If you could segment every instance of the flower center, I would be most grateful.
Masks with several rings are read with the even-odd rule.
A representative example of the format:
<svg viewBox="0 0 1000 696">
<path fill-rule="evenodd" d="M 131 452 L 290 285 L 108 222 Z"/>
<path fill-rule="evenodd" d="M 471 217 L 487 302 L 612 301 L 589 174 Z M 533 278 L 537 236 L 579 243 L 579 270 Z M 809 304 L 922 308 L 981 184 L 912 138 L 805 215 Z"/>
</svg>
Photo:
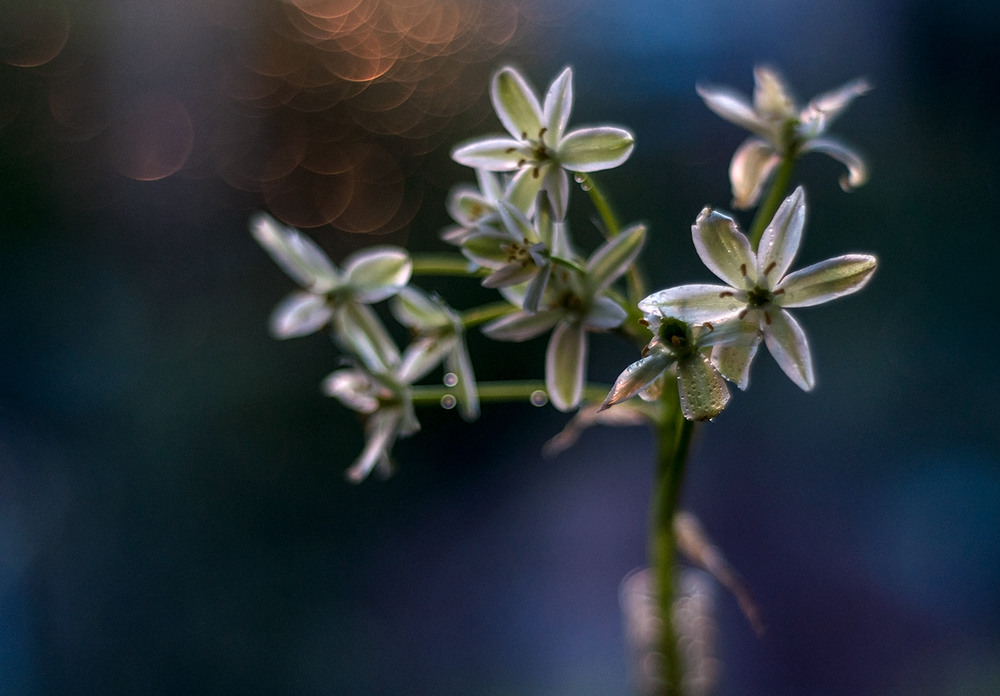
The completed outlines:
<svg viewBox="0 0 1000 696">
<path fill-rule="evenodd" d="M 747 304 L 752 307 L 757 308 L 761 308 L 766 306 L 773 300 L 773 294 L 769 289 L 756 286 L 747 292 Z"/>
</svg>

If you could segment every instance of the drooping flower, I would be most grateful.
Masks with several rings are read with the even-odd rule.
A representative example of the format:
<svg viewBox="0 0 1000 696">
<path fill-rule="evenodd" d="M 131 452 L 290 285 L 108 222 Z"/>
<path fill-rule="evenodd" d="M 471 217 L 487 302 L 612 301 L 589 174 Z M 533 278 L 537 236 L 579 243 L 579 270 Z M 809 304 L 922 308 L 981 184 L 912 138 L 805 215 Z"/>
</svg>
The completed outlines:
<svg viewBox="0 0 1000 696">
<path fill-rule="evenodd" d="M 754 73 L 755 85 L 752 103 L 743 95 L 727 87 L 698 85 L 697 91 L 711 110 L 723 118 L 755 133 L 738 147 L 729 167 L 734 199 L 732 205 L 741 209 L 752 207 L 757 203 L 764 185 L 784 157 L 796 157 L 810 151 L 823 152 L 844 164 L 849 171 L 838 182 L 845 191 L 863 185 L 867 179 L 867 168 L 859 153 L 836 139 L 825 135 L 832 122 L 858 97 L 869 91 L 871 87 L 865 79 L 857 79 L 813 99 L 802 109 L 797 106 L 781 76 L 770 68 L 757 66 Z"/>
<path fill-rule="evenodd" d="M 291 294 L 276 307 L 270 318 L 270 331 L 275 337 L 281 339 L 308 335 L 333 322 L 338 341 L 349 335 L 355 337 L 354 346 L 362 354 L 381 349 L 377 343 L 363 343 L 356 338 L 378 333 L 378 328 L 372 328 L 375 316 L 367 305 L 390 298 L 409 282 L 413 265 L 405 249 L 388 246 L 371 247 L 352 254 L 345 259 L 343 269 L 338 269 L 315 243 L 295 229 L 282 225 L 266 214 L 258 214 L 251 221 L 251 232 L 254 238 L 283 270 L 304 289 Z"/>
<path fill-rule="evenodd" d="M 876 257 L 865 254 L 848 254 L 824 261 L 792 273 L 787 273 L 800 245 L 806 214 L 805 194 L 800 186 L 785 200 L 764 232 L 757 253 L 732 218 L 709 208 L 702 211 L 692 229 L 693 239 L 698 255 L 711 271 L 729 285 L 684 285 L 654 293 L 640 302 L 638 307 L 648 316 L 672 316 L 691 323 L 712 323 L 718 325 L 735 318 L 757 325 L 769 351 L 789 378 L 804 390 L 813 389 L 815 378 L 811 355 L 805 333 L 787 309 L 816 305 L 856 292 L 869 282 L 877 266 Z M 744 346 L 721 346 L 713 351 L 713 361 L 723 374 L 743 388 L 747 385 L 749 366 L 761 339 L 757 338 L 752 344 Z"/>
<path fill-rule="evenodd" d="M 565 218 L 569 193 L 568 172 L 590 172 L 612 168 L 622 164 L 630 155 L 634 146 L 634 137 L 631 132 L 618 127 L 602 126 L 566 131 L 573 100 L 571 68 L 567 67 L 551 84 L 542 104 L 522 75 L 513 68 L 505 67 L 496 74 L 492 83 L 491 96 L 497 115 L 511 137 L 491 136 L 476 139 L 458 147 L 452 153 L 452 158 L 463 165 L 495 171 L 516 172 L 511 183 L 510 201 L 521 210 L 530 211 L 540 190 L 547 190 L 557 221 Z"/>
<path fill-rule="evenodd" d="M 582 398 L 588 352 L 588 332 L 609 330 L 620 326 L 627 316 L 626 310 L 606 293 L 608 287 L 625 273 L 640 251 L 645 239 L 645 226 L 635 225 L 623 231 L 597 249 L 582 268 L 562 264 L 553 272 L 538 311 L 533 312 L 522 309 L 492 322 L 483 328 L 485 334 L 497 340 L 523 341 L 553 330 L 547 347 L 545 377 L 549 397 L 556 408 L 566 411 L 578 406 Z M 514 303 L 519 304 L 518 288 L 510 288 L 506 294 Z"/>
</svg>

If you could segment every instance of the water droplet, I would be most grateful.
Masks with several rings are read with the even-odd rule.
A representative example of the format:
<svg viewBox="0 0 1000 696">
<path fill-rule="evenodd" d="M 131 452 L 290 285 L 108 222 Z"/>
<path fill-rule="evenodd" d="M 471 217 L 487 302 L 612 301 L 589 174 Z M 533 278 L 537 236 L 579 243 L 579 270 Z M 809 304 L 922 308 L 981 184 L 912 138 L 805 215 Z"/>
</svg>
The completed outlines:
<svg viewBox="0 0 1000 696">
<path fill-rule="evenodd" d="M 545 406 L 548 402 L 548 397 L 545 391 L 541 390 L 536 390 L 531 394 L 530 399 L 531 404 L 537 407 Z"/>
<path fill-rule="evenodd" d="M 578 183 L 583 191 L 588 191 L 591 189 L 591 185 L 585 175 L 578 173 L 574 175 L 574 180 Z"/>
<path fill-rule="evenodd" d="M 441 407 L 447 410 L 453 409 L 457 405 L 457 400 L 455 396 L 451 394 L 446 394 L 442 396 L 440 401 Z"/>
<path fill-rule="evenodd" d="M 443 382 L 446 387 L 455 387 L 458 383 L 458 377 L 455 373 L 449 372 L 443 375 Z"/>
</svg>

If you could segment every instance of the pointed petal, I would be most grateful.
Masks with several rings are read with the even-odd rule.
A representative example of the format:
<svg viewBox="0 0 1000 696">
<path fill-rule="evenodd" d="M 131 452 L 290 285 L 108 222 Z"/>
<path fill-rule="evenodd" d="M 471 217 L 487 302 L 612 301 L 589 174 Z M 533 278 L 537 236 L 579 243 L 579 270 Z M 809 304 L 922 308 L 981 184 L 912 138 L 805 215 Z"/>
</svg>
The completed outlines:
<svg viewBox="0 0 1000 696">
<path fill-rule="evenodd" d="M 732 218 L 710 208 L 705 208 L 699 215 L 692 229 L 692 234 L 697 253 L 705 264 L 715 275 L 735 288 L 749 289 L 753 284 L 753 279 L 747 275 L 754 273 L 756 266 L 756 258 L 746 236 L 740 232 L 735 222 Z"/>
<path fill-rule="evenodd" d="M 542 171 L 537 167 L 524 166 L 516 173 L 511 181 L 507 200 L 526 215 L 530 215 L 534 209 L 536 197 L 543 185 Z"/>
<path fill-rule="evenodd" d="M 391 448 L 397 435 L 402 415 L 400 409 L 388 409 L 371 415 L 366 424 L 366 443 L 361 454 L 346 472 L 346 478 L 353 483 L 358 483 L 367 477 L 377 464 L 387 467 Z"/>
<path fill-rule="evenodd" d="M 586 272 L 589 285 L 596 293 L 606 288 L 627 271 L 629 267 L 635 260 L 642 248 L 646 237 L 646 229 L 644 225 L 634 225 L 623 231 L 615 237 L 605 243 L 591 256 L 586 265 Z"/>
<path fill-rule="evenodd" d="M 619 327 L 627 318 L 627 313 L 625 309 L 610 297 L 602 296 L 595 299 L 584 319 L 584 325 L 589 328 L 601 330 L 608 330 Z"/>
<path fill-rule="evenodd" d="M 542 167 L 543 177 L 542 188 L 547 192 L 552 216 L 554 222 L 562 222 L 565 218 L 568 209 L 569 187 L 569 179 L 566 171 L 560 167 L 550 163 Z"/>
<path fill-rule="evenodd" d="M 398 379 L 405 384 L 411 384 L 426 376 L 429 372 L 442 363 L 446 356 L 452 349 L 456 340 L 455 334 L 442 337 L 430 336 L 419 338 L 406 347 L 402 355 L 398 371 Z"/>
<path fill-rule="evenodd" d="M 412 262 L 406 250 L 398 247 L 381 246 L 366 249 L 351 255 L 344 262 L 344 283 L 352 288 L 354 299 L 359 302 L 368 303 L 378 302 L 394 295 L 409 282 L 412 272 Z"/>
<path fill-rule="evenodd" d="M 527 286 L 522 306 L 522 309 L 527 312 L 538 312 L 548 282 L 551 275 L 552 267 L 551 263 L 547 263 L 537 268 L 537 271 Z"/>
<path fill-rule="evenodd" d="M 251 233 L 254 238 L 287 274 L 303 287 L 317 293 L 325 293 L 339 284 L 339 273 L 323 251 L 311 240 L 293 228 L 282 225 L 268 215 L 261 213 L 253 217 L 250 224 Z"/>
<path fill-rule="evenodd" d="M 464 256 L 476 264 L 485 268 L 496 269 L 508 264 L 510 254 L 503 247 L 510 244 L 513 240 L 512 236 L 508 233 L 490 229 L 469 234 L 462 242 L 461 251 Z"/>
<path fill-rule="evenodd" d="M 523 139 L 527 137 L 535 138 L 543 126 L 541 108 L 533 90 L 516 70 L 510 67 L 505 67 L 494 76 L 491 92 L 491 98 L 498 117 L 509 133 L 515 138 Z"/>
<path fill-rule="evenodd" d="M 716 369 L 700 354 L 695 354 L 677 363 L 678 390 L 682 412 L 686 419 L 696 421 L 704 421 L 712 419 L 723 411 L 730 398 L 730 393 L 725 381 Z"/>
<path fill-rule="evenodd" d="M 411 286 L 404 288 L 394 297 L 390 306 L 392 313 L 401 324 L 412 329 L 420 329 L 437 328 L 449 325 L 451 320 L 441 301 L 433 299 L 417 288 Z"/>
<path fill-rule="evenodd" d="M 572 73 L 571 67 L 566 67 L 552 83 L 546 95 L 543 110 L 543 124 L 548 130 L 545 137 L 546 142 L 558 142 L 565 130 L 573 102 Z"/>
<path fill-rule="evenodd" d="M 446 358 L 446 369 L 457 377 L 455 386 L 458 392 L 457 397 L 460 412 L 464 420 L 471 421 L 478 418 L 480 411 L 479 399 L 473 367 L 466 343 L 463 334 L 459 334 L 451 352 Z"/>
<path fill-rule="evenodd" d="M 324 379 L 321 385 L 322 392 L 326 395 L 335 398 L 345 406 L 361 413 L 369 414 L 375 412 L 379 408 L 379 403 L 376 397 L 371 378 L 366 374 L 354 368 L 344 368 L 333 372 Z"/>
<path fill-rule="evenodd" d="M 743 142 L 734 154 L 729 171 L 733 194 L 732 206 L 738 209 L 747 209 L 757 205 L 762 189 L 781 159 L 772 145 L 763 139 L 752 137 Z"/>
<path fill-rule="evenodd" d="M 776 301 L 783 307 L 801 307 L 819 304 L 859 291 L 870 281 L 877 267 L 877 261 L 874 256 L 863 254 L 849 254 L 824 261 L 792 273 L 784 278 L 777 289 L 782 291 Z"/>
<path fill-rule="evenodd" d="M 631 397 L 649 385 L 674 363 L 675 359 L 669 352 L 658 350 L 652 352 L 647 356 L 633 363 L 621 373 L 601 406 L 602 411 Z"/>
<path fill-rule="evenodd" d="M 551 335 L 546 354 L 546 386 L 551 403 L 560 411 L 568 411 L 579 405 L 582 395 L 585 376 L 587 352 L 587 338 L 582 326 L 576 323 L 560 322 Z"/>
<path fill-rule="evenodd" d="M 493 171 L 512 171 L 518 169 L 522 160 L 530 156 L 530 152 L 525 150 L 522 142 L 510 138 L 494 137 L 478 138 L 456 147 L 452 152 L 452 159 L 460 164 L 471 167 Z"/>
<path fill-rule="evenodd" d="M 284 339 L 312 334 L 327 324 L 334 313 L 325 296 L 306 292 L 296 292 L 283 299 L 272 313 L 269 322 L 270 331 L 273 337 L 280 339 Z"/>
<path fill-rule="evenodd" d="M 469 185 L 455 186 L 449 194 L 446 203 L 446 208 L 453 219 L 461 225 L 468 228 L 483 224 L 496 217 L 496 211 L 495 204 L 478 190 Z M 477 170 L 478 173 L 486 170 Z"/>
<path fill-rule="evenodd" d="M 691 284 L 667 289 L 654 293 L 639 302 L 638 307 L 644 314 L 658 318 L 673 317 L 691 323 L 720 322 L 734 316 L 746 306 L 746 293 L 727 286 Z"/>
<path fill-rule="evenodd" d="M 749 378 L 749 368 L 760 344 L 760 338 L 748 345 L 716 345 L 713 349 L 711 355 L 712 362 L 723 376 L 730 381 L 736 384 L 739 389 L 743 390 L 747 389 Z"/>
<path fill-rule="evenodd" d="M 698 85 L 696 89 L 708 108 L 719 116 L 726 120 L 761 136 L 767 138 L 771 135 L 772 128 L 760 118 L 747 98 L 743 95 L 729 88 L 707 85 Z"/>
<path fill-rule="evenodd" d="M 801 241 L 806 215 L 806 208 L 804 190 L 800 185 L 783 202 L 762 235 L 758 249 L 758 282 L 762 282 L 767 287 L 773 288 L 784 275 L 794 259 Z"/>
<path fill-rule="evenodd" d="M 801 114 L 800 119 L 810 130 L 813 137 L 827 130 L 832 122 L 850 105 L 853 100 L 871 90 L 871 86 L 863 77 L 847 83 L 839 88 L 822 94 L 811 100 Z"/>
<path fill-rule="evenodd" d="M 564 314 L 558 311 L 548 311 L 533 313 L 522 311 L 517 311 L 486 324 L 482 330 L 485 335 L 495 340 L 510 341 L 525 341 L 540 335 L 557 324 Z"/>
<path fill-rule="evenodd" d="M 849 191 L 866 183 L 868 176 L 867 165 L 857 152 L 835 139 L 827 137 L 810 139 L 802 148 L 802 152 L 814 151 L 826 154 L 845 165 L 849 172 L 838 180 L 843 191 Z"/>
<path fill-rule="evenodd" d="M 634 148 L 635 140 L 633 134 L 625 129 L 607 126 L 581 129 L 568 132 L 558 145 L 557 157 L 561 165 L 570 171 L 591 172 L 616 167 L 626 161 Z"/>
<path fill-rule="evenodd" d="M 765 342 L 771 354 L 781 368 L 792 381 L 805 391 L 811 390 L 815 383 L 811 354 L 805 334 L 801 327 L 789 313 L 776 307 L 770 314 L 771 322 L 765 332 Z"/>
<path fill-rule="evenodd" d="M 757 66 L 754 71 L 755 88 L 753 97 L 754 109 L 758 115 L 769 120 L 780 121 L 797 117 L 795 103 L 784 80 L 778 72 L 766 66 Z"/>
<path fill-rule="evenodd" d="M 503 200 L 498 202 L 498 210 L 505 230 L 516 240 L 526 240 L 531 242 L 535 242 L 539 241 L 538 234 L 533 224 L 524 212 L 511 202 Z"/>
<path fill-rule="evenodd" d="M 523 265 L 518 262 L 513 262 L 502 266 L 486 277 L 480 284 L 484 287 L 494 289 L 504 288 L 526 282 L 534 278 L 538 275 L 538 268 L 532 265 Z"/>
<path fill-rule="evenodd" d="M 379 318 L 369 306 L 356 303 L 346 303 L 334 313 L 334 338 L 345 350 L 358 356 L 366 367 L 374 373 L 388 374 L 399 361 L 399 351 Z"/>
</svg>

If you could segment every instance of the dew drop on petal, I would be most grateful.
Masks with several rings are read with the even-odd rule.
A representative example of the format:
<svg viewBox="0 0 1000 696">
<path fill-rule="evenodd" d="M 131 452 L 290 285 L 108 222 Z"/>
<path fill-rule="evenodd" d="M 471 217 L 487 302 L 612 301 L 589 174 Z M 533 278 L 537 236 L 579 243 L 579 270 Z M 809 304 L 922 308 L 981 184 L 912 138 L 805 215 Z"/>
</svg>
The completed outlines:
<svg viewBox="0 0 1000 696">
<path fill-rule="evenodd" d="M 583 191 L 588 191 L 592 188 L 585 175 L 580 173 L 574 175 L 574 180 L 578 183 Z"/>
<path fill-rule="evenodd" d="M 454 409 L 457 403 L 457 400 L 455 396 L 451 394 L 446 394 L 441 397 L 440 403 L 442 408 L 449 410 Z"/>
<path fill-rule="evenodd" d="M 546 392 L 542 390 L 536 390 L 530 395 L 530 400 L 531 404 L 537 407 L 545 406 L 548 402 L 548 397 Z"/>
<path fill-rule="evenodd" d="M 458 377 L 455 373 L 449 372 L 444 374 L 443 379 L 443 384 L 448 388 L 455 387 L 458 383 Z"/>
</svg>

